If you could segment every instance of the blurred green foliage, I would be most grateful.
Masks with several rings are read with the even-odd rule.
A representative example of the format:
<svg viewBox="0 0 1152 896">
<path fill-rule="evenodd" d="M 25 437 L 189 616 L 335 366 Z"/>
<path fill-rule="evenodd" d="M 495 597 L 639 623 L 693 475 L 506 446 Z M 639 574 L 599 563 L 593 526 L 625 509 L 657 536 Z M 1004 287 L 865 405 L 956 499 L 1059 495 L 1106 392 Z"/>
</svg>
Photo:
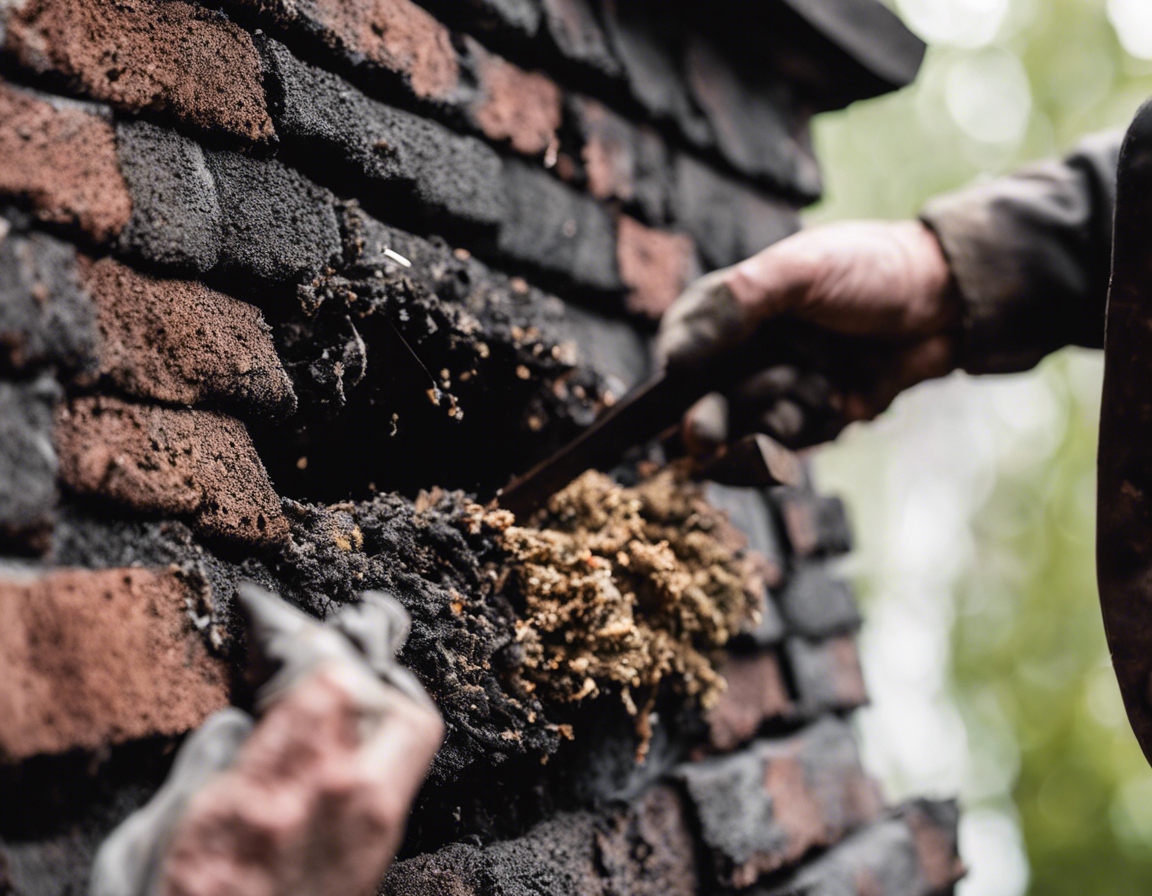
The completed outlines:
<svg viewBox="0 0 1152 896">
<path fill-rule="evenodd" d="M 1110 668 L 1097 604 L 1093 556 L 1094 470 L 1100 365 L 1060 353 L 1028 375 L 1034 388 L 1020 400 L 1043 398 L 1055 408 L 1053 445 L 1022 463 L 998 452 L 988 494 L 967 510 L 971 538 L 963 568 L 951 578 L 946 691 L 967 731 L 969 760 L 959 776 L 965 808 L 993 807 L 1018 823 L 1030 872 L 1027 892 L 1047 896 L 1144 893 L 1152 883 L 1152 775 L 1127 727 Z M 826 199 L 809 213 L 809 221 L 913 215 L 927 197 L 1066 149 L 1080 136 L 1106 127 L 1123 127 L 1152 91 L 1152 63 L 1127 54 L 1116 34 L 1123 0 L 892 0 L 898 12 L 932 42 L 918 83 L 899 93 L 818 119 L 813 136 L 826 171 Z M 900 590 L 882 541 L 899 537 L 883 519 L 895 492 L 876 483 L 883 457 L 908 430 L 882 431 L 826 449 L 816 467 L 823 484 L 844 494 L 854 509 L 861 554 L 854 569 L 866 611 Z M 1014 886 L 974 874 L 968 893 L 1009 895 Z M 950 382 L 941 388 L 976 388 Z"/>
</svg>

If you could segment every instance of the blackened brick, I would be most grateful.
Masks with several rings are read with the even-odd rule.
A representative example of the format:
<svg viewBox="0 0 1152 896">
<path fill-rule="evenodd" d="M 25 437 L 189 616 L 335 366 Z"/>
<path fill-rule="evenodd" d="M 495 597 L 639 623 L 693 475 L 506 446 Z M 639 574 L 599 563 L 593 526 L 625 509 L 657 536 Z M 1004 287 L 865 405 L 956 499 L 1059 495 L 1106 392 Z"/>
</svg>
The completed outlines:
<svg viewBox="0 0 1152 896">
<path fill-rule="evenodd" d="M 811 850 L 835 844 L 851 831 L 877 818 L 882 808 L 877 787 L 862 771 L 850 728 L 841 722 L 826 718 L 788 739 L 756 742 L 739 753 L 681 766 L 675 773 L 684 786 L 697 820 L 703 843 L 710 852 L 718 878 L 726 885 L 741 888 L 751 885 L 763 875 L 794 864 Z"/>
<path fill-rule="evenodd" d="M 48 573 L 5 573 L 0 580 L 0 665 L 5 686 L 0 696 L 0 714 L 6 721 L 0 729 L 0 762 L 10 762 L 43 753 L 59 753 L 78 748 L 89 750 L 146 736 L 180 734 L 197 726 L 212 712 L 228 703 L 227 677 L 222 665 L 210 658 L 189 617 L 186 606 L 193 596 L 174 574 L 135 569 L 99 571 L 59 570 Z"/>
<path fill-rule="evenodd" d="M 62 483 L 78 494 L 108 500 L 148 515 L 160 514 L 185 518 L 198 533 L 265 548 L 283 542 L 289 531 L 277 496 L 243 425 L 234 419 L 209 411 L 172 409 L 134 404 L 105 396 L 74 399 L 57 414 L 54 436 Z"/>
<path fill-rule="evenodd" d="M 800 711 L 809 718 L 824 712 L 845 712 L 864 706 L 868 701 L 859 655 L 854 637 L 845 635 L 821 641 L 812 641 L 799 637 L 788 639 L 785 649 Z"/>
<path fill-rule="evenodd" d="M 615 199 L 635 208 L 648 223 L 661 224 L 667 219 L 672 193 L 672 170 L 669 153 L 662 138 L 651 128 L 635 125 L 598 101 L 581 95 L 569 96 L 568 109 L 580 143 L 578 153 L 582 162 L 588 190 L 594 197 L 603 200 Z"/>
<path fill-rule="evenodd" d="M 761 73 L 753 82 L 745 76 L 708 40 L 697 35 L 689 40 L 686 55 L 686 70 L 694 99 L 704 111 L 716 135 L 719 151 L 736 169 L 808 200 L 816 199 L 822 190 L 819 169 L 807 143 L 797 139 L 797 134 L 806 132 L 807 120 L 789 86 L 783 81 L 767 81 Z"/>
<path fill-rule="evenodd" d="M 62 896 L 87 892 L 92 862 L 99 844 L 127 815 L 147 802 L 161 784 L 171 763 L 171 741 L 165 737 L 101 750 L 99 756 L 77 752 L 59 756 L 39 756 L 3 773 L 3 807 L 0 811 L 0 881 L 7 885 L 6 896 Z"/>
<path fill-rule="evenodd" d="M 200 147 L 197 143 L 169 129 L 161 128 L 144 121 L 134 120 L 117 122 L 117 143 L 120 167 L 132 198 L 132 214 L 119 239 L 119 251 L 177 271 L 203 275 L 215 267 L 219 255 L 222 231 L 222 215 L 215 185 Z"/>
<path fill-rule="evenodd" d="M 351 3 L 340 0 L 226 0 L 225 7 L 249 12 L 296 38 L 303 38 L 321 47 L 346 67 L 358 70 L 369 80 L 381 79 L 399 86 L 415 97 L 430 101 L 448 101 L 458 89 L 460 66 L 449 31 L 427 12 L 409 0 L 374 0 L 364 3 Z"/>
<path fill-rule="evenodd" d="M 695 896 L 699 891 L 700 877 L 697 867 L 695 849 L 683 799 L 674 788 L 664 785 L 657 785 L 638 798 L 628 811 L 602 824 L 596 833 L 597 863 L 605 878 L 604 893 L 624 893 L 636 896 Z"/>
<path fill-rule="evenodd" d="M 787 557 L 778 530 L 762 491 L 758 489 L 732 487 L 710 482 L 706 484 L 706 495 L 709 502 L 724 511 L 748 540 L 748 545 L 755 554 L 758 569 L 766 588 L 775 588 L 782 583 Z M 779 643 L 784 637 L 786 630 L 784 621 L 775 601 L 770 595 L 762 603 L 761 620 L 749 629 L 737 634 L 733 647 L 740 649 L 750 647 L 763 648 Z"/>
<path fill-rule="evenodd" d="M 953 885 L 965 875 L 966 870 L 958 854 L 958 839 L 959 805 L 953 800 L 914 799 L 900 806 L 897 811 L 912 831 L 920 872 L 928 893 L 935 894 L 950 892 Z"/>
<path fill-rule="evenodd" d="M 699 890 L 692 838 L 680 796 L 670 788 L 659 786 L 647 792 L 626 812 L 600 817 L 587 813 L 564 813 L 540 824 L 521 837 L 481 847 L 460 843 L 392 865 L 381 891 L 382 896 L 479 896 L 496 893 L 502 896 L 528 896 L 545 893 L 557 896 L 601 896 L 608 893 L 627 893 L 631 896 L 690 896 Z"/>
<path fill-rule="evenodd" d="M 781 883 L 750 890 L 751 896 L 791 896 L 798 893 L 817 893 L 838 896 L 934 896 L 950 892 L 964 872 L 955 849 L 955 804 L 922 801 L 904 808 L 895 816 L 876 823 L 851 837 Z M 942 818 L 925 827 L 925 818 L 951 814 L 951 824 Z M 924 834 L 927 830 L 937 841 L 925 850 Z"/>
<path fill-rule="evenodd" d="M 431 10 L 444 22 L 484 38 L 495 38 L 501 43 L 522 44 L 536 35 L 539 29 L 542 16 L 539 0 L 423 0 L 422 4 Z"/>
<path fill-rule="evenodd" d="M 796 567 L 779 595 L 779 604 L 790 631 L 811 638 L 820 638 L 857 629 L 861 621 L 853 592 L 847 583 L 830 575 L 821 564 L 803 563 Z"/>
<path fill-rule="evenodd" d="M 289 415 L 296 407 L 292 386 L 272 344 L 271 332 L 257 308 L 205 287 L 197 281 L 163 279 L 137 272 L 107 257 L 94 262 L 84 259 L 80 267 L 82 284 L 95 305 L 100 337 L 99 372 L 119 390 L 133 396 L 189 406 L 205 404 L 227 407 L 246 415 L 264 416 Z"/>
<path fill-rule="evenodd" d="M 721 174 L 710 166 L 682 153 L 675 162 L 675 194 L 673 220 L 675 224 L 693 237 L 706 261 L 715 268 L 736 263 L 798 230 L 800 223 L 796 207 L 783 200 L 770 196 Z"/>
<path fill-rule="evenodd" d="M 265 143 L 273 138 L 272 122 L 266 110 L 259 58 L 248 33 L 216 12 L 177 0 L 35 0 L 7 6 L 5 49 L 23 65 L 42 73 L 65 78 L 72 89 L 132 112 L 150 111 L 162 114 L 214 135 L 225 135 L 247 143 Z"/>
<path fill-rule="evenodd" d="M 470 67 L 478 85 L 478 92 L 469 109 L 470 120 L 490 140 L 508 144 L 519 153 L 538 157 L 558 145 L 557 133 L 562 121 L 562 97 L 560 89 L 549 77 L 537 71 L 527 71 L 488 51 L 471 38 L 465 38 Z"/>
<path fill-rule="evenodd" d="M 52 443 L 52 422 L 54 407 L 62 394 L 52 378 L 43 377 L 38 380 L 19 384 L 0 382 L 0 542 L 6 542 L 18 549 L 43 551 L 46 547 L 52 524 L 56 493 L 57 458 Z"/>
<path fill-rule="evenodd" d="M 546 173 L 524 164 L 509 162 L 504 169 L 510 204 L 509 215 L 499 233 L 497 249 L 502 255 L 579 286 L 607 292 L 622 290 L 623 286 L 618 270 L 615 226 L 607 211 L 595 202 L 556 180 Z"/>
<path fill-rule="evenodd" d="M 561 339 L 570 340 L 578 348 L 578 360 L 581 365 L 595 371 L 603 378 L 606 389 L 618 398 L 648 377 L 650 368 L 650 352 L 642 335 L 624 320 L 607 316 L 571 304 L 563 306 L 563 318 L 556 326 Z"/>
<path fill-rule="evenodd" d="M 495 889 L 504 896 L 529 896 L 534 893 L 564 894 L 568 896 L 591 896 L 602 891 L 595 863 L 594 838 L 595 817 L 589 814 L 571 814 L 559 816 L 538 826 L 523 837 L 482 848 L 464 844 L 453 844 L 437 852 L 397 863 L 390 869 L 381 891 L 382 896 L 480 896 Z"/>
<path fill-rule="evenodd" d="M 599 74 L 609 77 L 615 77 L 621 73 L 622 67 L 612 52 L 604 32 L 598 20 L 590 0 L 542 0 L 547 30 L 552 42 L 564 58 L 588 68 Z"/>
<path fill-rule="evenodd" d="M 251 158 L 227 151 L 206 152 L 207 165 L 214 178 L 223 218 L 219 268 L 225 275 L 274 282 L 290 282 L 313 278 L 338 256 L 341 244 L 333 196 L 276 160 Z"/>
<path fill-rule="evenodd" d="M 653 116 L 675 122 L 686 137 L 697 146 L 711 146 L 715 138 L 708 121 L 692 104 L 675 53 L 682 37 L 678 33 L 679 17 L 668 15 L 667 9 L 657 2 L 643 2 L 639 0 L 600 0 L 600 10 L 613 54 L 620 60 L 632 97 Z"/>
<path fill-rule="evenodd" d="M 287 149 L 302 167 L 348 181 L 357 192 L 374 197 L 372 201 L 411 209 L 410 216 L 462 227 L 494 228 L 507 210 L 501 182 L 501 162 L 494 150 L 473 137 L 461 136 L 432 121 L 369 99 L 341 78 L 296 60 L 282 44 L 266 39 L 262 47 L 279 101 L 275 108 L 277 128 Z"/>
<path fill-rule="evenodd" d="M 788 541 L 794 553 L 802 557 L 838 555 L 851 551 L 852 542 L 850 528 L 843 502 L 838 497 L 822 496 L 809 491 L 781 487 L 772 490 L 772 499 L 778 509 Z"/>
<path fill-rule="evenodd" d="M 109 118 L 94 106 L 44 97 L 0 82 L 0 193 L 29 208 L 38 220 L 77 231 L 96 244 L 116 236 L 129 220 L 131 204 L 128 191 L 118 166 L 114 132 Z"/>
<path fill-rule="evenodd" d="M 719 701 L 707 714 L 708 744 L 714 751 L 727 752 L 752 739 L 768 721 L 790 718 L 794 709 L 775 653 L 770 650 L 756 653 L 729 656 L 719 670 L 727 686 Z"/>
<path fill-rule="evenodd" d="M 621 215 L 617 221 L 617 259 L 621 277 L 627 288 L 626 307 L 631 313 L 652 319 L 659 319 L 681 293 L 686 286 L 702 273 L 693 240 L 686 235 L 647 227 L 628 215 Z"/>
<path fill-rule="evenodd" d="M 0 236 L 0 367 L 18 371 L 49 364 L 68 370 L 84 371 L 92 367 L 96 350 L 96 329 L 91 305 L 82 291 L 76 275 L 76 253 L 71 245 L 41 233 L 21 234 L 10 232 Z M 0 219 L 0 231 L 9 226 Z"/>
</svg>

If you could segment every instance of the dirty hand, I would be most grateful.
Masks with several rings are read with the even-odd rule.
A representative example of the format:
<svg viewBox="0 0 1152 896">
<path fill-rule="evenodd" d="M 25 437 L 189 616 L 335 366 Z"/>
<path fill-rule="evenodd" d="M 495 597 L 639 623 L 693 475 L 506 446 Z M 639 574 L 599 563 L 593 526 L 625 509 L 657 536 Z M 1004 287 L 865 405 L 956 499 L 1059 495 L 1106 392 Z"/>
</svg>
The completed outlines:
<svg viewBox="0 0 1152 896">
<path fill-rule="evenodd" d="M 786 318 L 802 321 L 842 338 L 849 350 L 836 353 L 836 370 L 802 371 L 765 358 L 759 371 L 722 395 L 710 395 L 695 406 L 685 418 L 684 441 L 691 453 L 701 455 L 752 429 L 790 439 L 800 434 L 803 401 L 824 401 L 835 410 L 839 425 L 876 416 L 903 390 L 923 380 L 948 374 L 955 366 L 960 307 L 947 262 L 933 232 L 917 221 L 843 223 L 805 230 L 774 245 L 738 265 L 714 272 L 693 283 L 664 315 L 656 345 L 658 360 L 669 368 L 687 370 L 726 359 L 768 321 Z"/>
<path fill-rule="evenodd" d="M 410 806 L 444 734 L 439 713 L 411 675 L 393 657 L 407 636 L 408 616 L 392 599 L 374 592 L 324 626 L 256 586 L 241 586 L 241 603 L 248 617 L 252 651 L 266 680 L 257 693 L 258 721 L 233 708 L 217 714 L 183 746 L 167 782 L 153 800 L 117 830 L 102 847 L 93 874 L 92 896 L 228 896 L 259 893 L 263 896 L 364 896 L 374 893 L 401 841 Z"/>
</svg>

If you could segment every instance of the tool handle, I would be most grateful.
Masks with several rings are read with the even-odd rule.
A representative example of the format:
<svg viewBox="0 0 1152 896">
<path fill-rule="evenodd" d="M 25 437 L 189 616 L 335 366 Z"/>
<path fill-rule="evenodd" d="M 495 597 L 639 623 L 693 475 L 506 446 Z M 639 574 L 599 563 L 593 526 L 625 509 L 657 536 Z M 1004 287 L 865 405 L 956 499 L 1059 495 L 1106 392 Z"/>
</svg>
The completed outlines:
<svg viewBox="0 0 1152 896">
<path fill-rule="evenodd" d="M 500 506 L 511 511 L 519 518 L 525 518 L 586 470 L 615 464 L 628 449 L 655 437 L 675 424 L 696 401 L 717 388 L 719 378 L 710 371 L 695 370 L 690 373 L 680 371 L 660 373 L 632 391 L 605 412 L 586 430 L 556 453 L 509 483 L 498 496 Z"/>
</svg>

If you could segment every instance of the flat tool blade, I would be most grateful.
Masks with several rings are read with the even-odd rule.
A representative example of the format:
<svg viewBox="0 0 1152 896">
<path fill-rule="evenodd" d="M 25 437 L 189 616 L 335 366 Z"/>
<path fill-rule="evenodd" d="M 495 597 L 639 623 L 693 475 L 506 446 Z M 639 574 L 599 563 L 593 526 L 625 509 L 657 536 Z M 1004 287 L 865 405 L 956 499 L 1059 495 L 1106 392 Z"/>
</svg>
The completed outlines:
<svg viewBox="0 0 1152 896">
<path fill-rule="evenodd" d="M 657 375 L 634 389 L 606 411 L 585 431 L 558 451 L 525 473 L 513 479 L 497 496 L 498 504 L 524 520 L 551 497 L 587 470 L 616 464 L 630 448 L 654 438 L 675 424 L 694 403 L 716 387 L 708 376 L 665 373 Z"/>
</svg>

